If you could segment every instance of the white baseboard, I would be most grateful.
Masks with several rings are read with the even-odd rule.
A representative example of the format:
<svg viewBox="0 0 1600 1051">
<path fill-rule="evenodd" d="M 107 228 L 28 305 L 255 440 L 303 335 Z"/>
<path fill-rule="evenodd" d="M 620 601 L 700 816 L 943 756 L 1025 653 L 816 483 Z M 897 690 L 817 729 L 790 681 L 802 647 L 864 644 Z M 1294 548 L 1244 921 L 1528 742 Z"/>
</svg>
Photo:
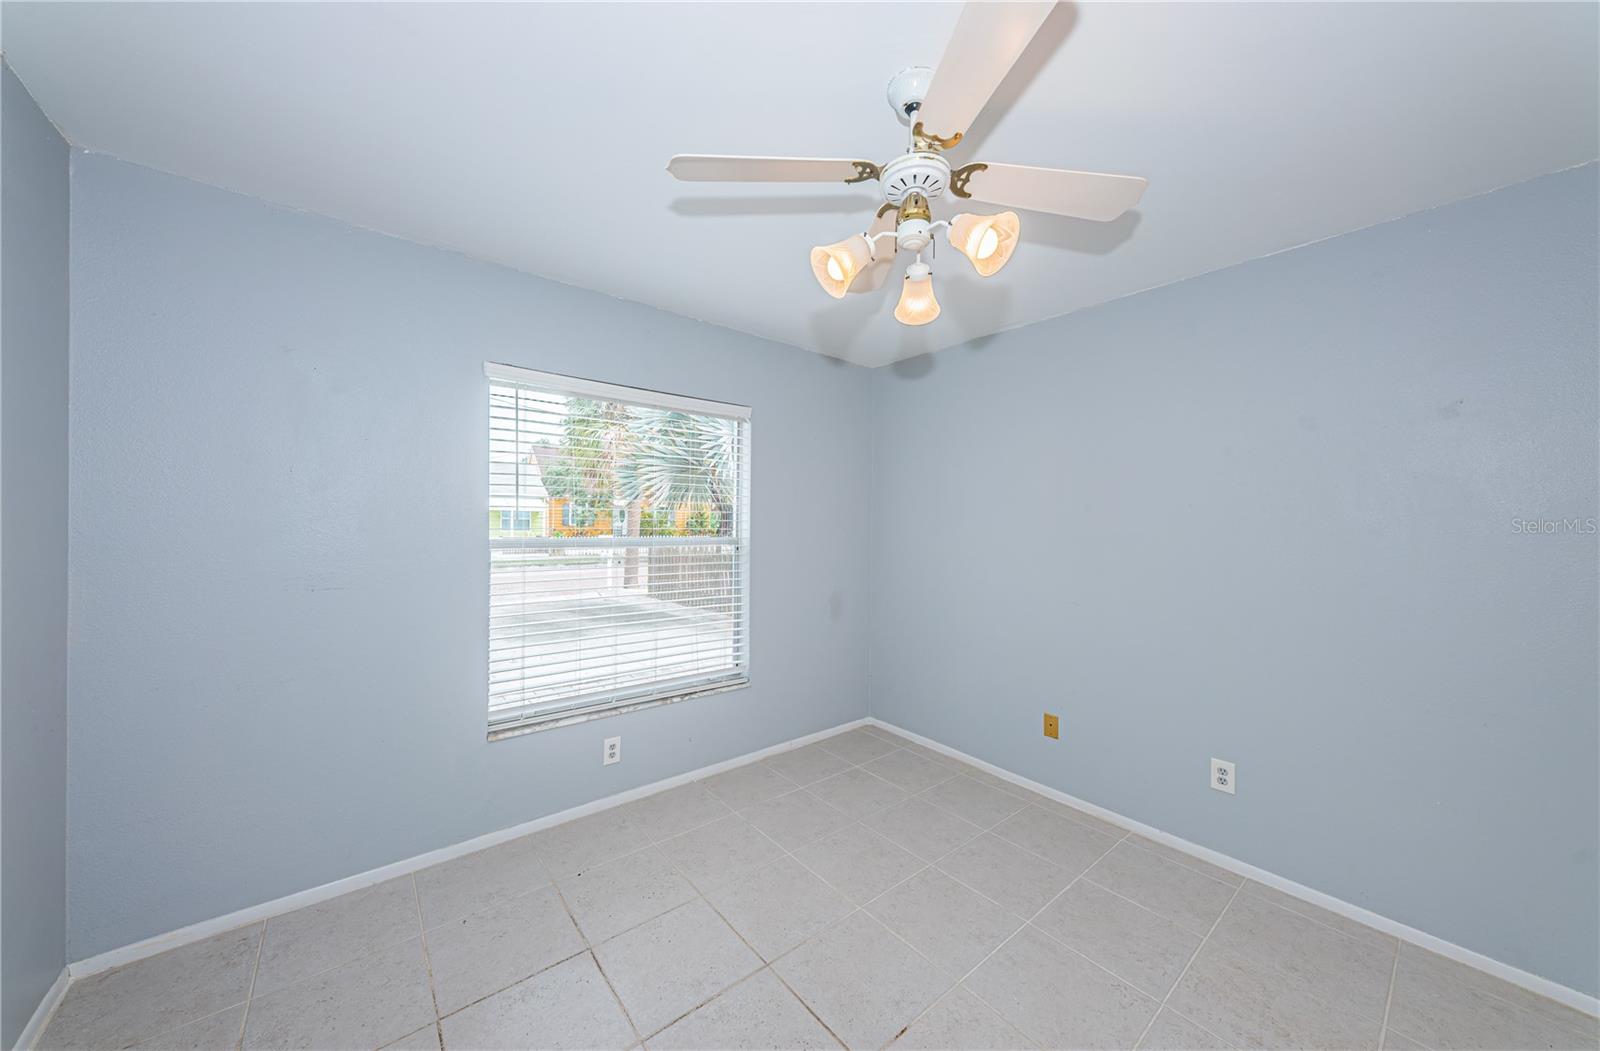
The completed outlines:
<svg viewBox="0 0 1600 1051">
<path fill-rule="evenodd" d="M 72 963 L 64 973 L 75 979 L 104 971 L 252 923 L 290 912 L 559 824 L 682 785 L 691 781 L 809 744 L 868 723 L 862 718 L 721 762 L 716 763 L 455 844 L 158 935 Z"/>
<path fill-rule="evenodd" d="M 1006 781 L 1074 807 L 1123 828 L 1207 862 L 1416 945 L 1587 1014 L 1600 1017 L 1600 1000 L 1376 913 L 1184 839 L 1034 781 L 876 717 L 864 721 L 902 735 L 926 747 L 966 762 Z"/>
<path fill-rule="evenodd" d="M 590 802 L 511 827 L 191 925 L 72 963 L 64 970 L 25 1029 L 17 1047 L 26 1049 L 39 1034 L 71 980 L 123 965 L 242 926 L 305 907 L 568 821 L 654 794 L 718 772 L 788 751 L 863 725 L 878 725 L 934 750 L 966 762 L 1011 783 L 1085 811 L 1111 823 L 1345 917 L 1407 941 L 1588 1014 L 1600 1016 L 1600 1000 L 1272 873 L 1029 779 L 881 719 L 869 716 Z"/>
<path fill-rule="evenodd" d="M 15 1045 L 16 1051 L 25 1051 L 32 1048 L 41 1035 L 62 998 L 69 983 L 69 972 L 67 968 L 63 968 L 42 999 L 28 1022 L 23 1028 Z"/>
</svg>

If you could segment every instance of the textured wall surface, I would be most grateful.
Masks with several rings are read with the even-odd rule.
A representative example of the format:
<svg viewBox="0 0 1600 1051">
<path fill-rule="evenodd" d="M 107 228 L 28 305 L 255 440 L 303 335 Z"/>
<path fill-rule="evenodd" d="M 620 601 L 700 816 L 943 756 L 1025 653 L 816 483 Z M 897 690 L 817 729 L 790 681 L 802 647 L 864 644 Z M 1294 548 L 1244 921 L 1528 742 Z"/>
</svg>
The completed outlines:
<svg viewBox="0 0 1600 1051">
<path fill-rule="evenodd" d="M 7 65 L 0 63 L 0 312 L 0 828 L 0 1046 L 11 1047 L 64 965 L 66 764 L 68 268 L 68 148 Z"/>
<path fill-rule="evenodd" d="M 867 507 L 868 374 L 826 358 L 297 213 L 95 155 L 73 154 L 72 611 L 69 949 L 76 959 L 865 715 L 866 561 L 859 525 L 818 520 L 818 506 Z M 487 593 L 487 360 L 752 406 L 752 683 L 747 689 L 490 744 L 485 741 Z M 625 761 L 602 768 L 601 739 L 622 734 Z"/>
<path fill-rule="evenodd" d="M 872 713 L 1035 779 L 1592 995 L 1600 991 L 1597 901 L 1597 535 L 1596 166 L 1588 166 L 874 372 Z M 1237 797 L 1207 790 L 1209 757 L 1237 762 Z M 1041 736 L 1042 711 L 1063 715 L 1061 742 Z M 1577 519 L 1577 531 L 1518 523 Z"/>
</svg>

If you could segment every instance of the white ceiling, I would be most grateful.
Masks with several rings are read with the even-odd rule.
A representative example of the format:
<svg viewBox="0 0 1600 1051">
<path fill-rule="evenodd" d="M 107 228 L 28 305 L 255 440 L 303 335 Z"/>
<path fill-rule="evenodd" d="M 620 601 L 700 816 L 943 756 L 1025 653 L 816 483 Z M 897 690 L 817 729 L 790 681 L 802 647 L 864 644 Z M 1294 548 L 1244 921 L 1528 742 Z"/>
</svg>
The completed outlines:
<svg viewBox="0 0 1600 1051">
<path fill-rule="evenodd" d="M 1024 212 L 1021 247 L 1002 274 L 982 282 L 951 252 L 935 264 L 943 315 L 926 329 L 906 329 L 891 320 L 897 281 L 878 294 L 830 300 L 811 279 L 807 249 L 865 228 L 876 202 L 870 184 L 763 186 L 676 183 L 662 169 L 676 151 L 887 158 L 903 148 L 904 133 L 882 96 L 888 76 L 910 64 L 936 64 L 960 9 L 955 4 L 129 4 L 5 2 L 3 47 L 17 72 L 74 145 L 848 360 L 876 365 L 1045 318 L 1588 161 L 1597 156 L 1596 4 L 1085 4 L 1060 6 L 953 160 L 979 159 L 1145 175 L 1151 184 L 1138 210 L 1109 225 Z"/>
</svg>

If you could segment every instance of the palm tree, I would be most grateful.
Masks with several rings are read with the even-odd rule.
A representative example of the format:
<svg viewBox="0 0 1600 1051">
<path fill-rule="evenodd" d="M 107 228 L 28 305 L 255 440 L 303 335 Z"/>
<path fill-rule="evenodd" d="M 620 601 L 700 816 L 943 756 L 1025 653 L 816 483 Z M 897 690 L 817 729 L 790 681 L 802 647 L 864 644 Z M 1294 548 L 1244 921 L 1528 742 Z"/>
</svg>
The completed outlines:
<svg viewBox="0 0 1600 1051">
<path fill-rule="evenodd" d="M 737 487 L 738 425 L 732 420 L 662 409 L 635 409 L 631 454 L 622 464 L 618 479 L 622 491 L 662 508 L 711 507 L 715 513 L 714 535 L 725 537 L 734 534 Z M 727 613 L 734 587 L 734 567 L 726 551 L 704 547 L 651 552 L 650 593 L 675 602 Z"/>
<path fill-rule="evenodd" d="M 683 506 L 711 507 L 715 515 L 715 536 L 733 535 L 737 480 L 738 429 L 735 421 L 669 410 L 627 406 L 622 403 L 574 398 L 568 404 L 559 456 L 544 472 L 545 489 L 553 497 L 565 497 L 581 508 L 611 507 L 618 498 L 628 501 L 626 517 L 627 536 L 639 537 L 644 503 L 669 513 Z M 727 576 L 726 556 L 711 553 L 661 552 L 662 558 L 652 558 L 652 592 L 658 585 L 672 592 L 691 574 L 703 585 L 708 575 Z M 639 582 L 639 551 L 631 545 L 624 552 L 623 586 L 634 587 Z"/>
<path fill-rule="evenodd" d="M 737 424 L 730 420 L 663 409 L 635 409 L 633 416 L 631 454 L 621 462 L 617 478 L 623 492 L 649 501 L 654 506 L 671 507 L 687 505 L 711 506 L 718 516 L 717 536 L 732 535 L 736 493 Z"/>
</svg>

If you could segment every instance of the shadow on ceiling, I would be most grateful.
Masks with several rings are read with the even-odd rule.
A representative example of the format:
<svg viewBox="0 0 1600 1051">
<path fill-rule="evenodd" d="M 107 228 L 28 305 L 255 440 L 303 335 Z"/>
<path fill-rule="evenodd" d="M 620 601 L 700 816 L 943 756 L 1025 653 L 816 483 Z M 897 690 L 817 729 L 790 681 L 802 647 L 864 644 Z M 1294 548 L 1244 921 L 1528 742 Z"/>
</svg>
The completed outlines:
<svg viewBox="0 0 1600 1051">
<path fill-rule="evenodd" d="M 856 193 L 831 193 L 780 197 L 764 197 L 760 196 L 680 197 L 671 201 L 670 210 L 679 215 L 699 217 L 768 215 L 777 214 L 842 214 L 859 213 L 863 218 L 860 225 L 865 228 L 881 201 L 881 197 Z"/>
<path fill-rule="evenodd" d="M 1108 254 L 1130 239 L 1142 220 L 1142 212 L 1131 210 L 1109 223 L 1036 212 L 1023 212 L 1021 234 L 1018 251 L 1024 251 L 1029 244 L 1040 244 L 1075 252 L 1097 255 Z"/>
</svg>

